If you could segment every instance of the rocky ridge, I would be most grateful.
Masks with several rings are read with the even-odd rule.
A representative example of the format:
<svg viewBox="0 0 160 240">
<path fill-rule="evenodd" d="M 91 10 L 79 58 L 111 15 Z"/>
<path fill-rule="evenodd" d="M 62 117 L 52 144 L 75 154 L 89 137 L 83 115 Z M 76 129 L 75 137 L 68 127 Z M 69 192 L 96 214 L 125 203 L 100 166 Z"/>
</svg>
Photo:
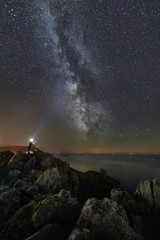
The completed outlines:
<svg viewBox="0 0 160 240">
<path fill-rule="evenodd" d="M 138 186 L 135 194 L 128 193 L 127 190 L 123 189 L 120 183 L 106 175 L 105 169 L 101 169 L 99 173 L 91 171 L 86 173 L 81 173 L 69 167 L 68 163 L 56 158 L 51 154 L 38 151 L 32 154 L 18 153 L 14 155 L 14 153 L 5 151 L 0 153 L 0 230 L 0 240 L 41 240 L 45 239 L 54 240 L 64 239 L 73 240 L 91 240 L 102 239 L 117 240 L 121 239 L 132 240 L 143 240 L 160 239 L 155 236 L 160 235 L 159 224 L 160 226 L 160 210 L 159 206 L 160 198 L 160 180 L 146 181 L 141 182 Z"/>
</svg>

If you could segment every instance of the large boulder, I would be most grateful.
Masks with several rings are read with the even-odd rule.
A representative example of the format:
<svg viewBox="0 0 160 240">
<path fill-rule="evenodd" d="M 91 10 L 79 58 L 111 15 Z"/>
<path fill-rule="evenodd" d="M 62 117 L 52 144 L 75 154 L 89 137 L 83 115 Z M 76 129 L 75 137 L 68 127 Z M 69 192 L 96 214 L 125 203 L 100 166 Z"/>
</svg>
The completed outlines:
<svg viewBox="0 0 160 240">
<path fill-rule="evenodd" d="M 144 198 L 152 202 L 153 202 L 153 194 L 152 190 L 151 181 L 149 180 L 144 180 L 140 181 L 140 182 L 137 187 L 135 194 L 139 195 Z"/>
<path fill-rule="evenodd" d="M 89 199 L 89 201 L 88 199 L 83 208 L 80 216 L 76 224 L 74 229 L 70 235 L 68 239 L 69 240 L 80 240 L 82 239 L 91 240 L 101 239 L 101 240 L 105 239 L 110 240 L 121 240 L 119 239 L 128 240 L 143 240 L 143 236 L 137 233 L 130 227 L 127 215 L 125 210 L 122 206 L 111 200 L 107 198 L 105 198 L 102 200 L 97 200 L 93 198 Z"/>
<path fill-rule="evenodd" d="M 125 190 L 121 188 L 113 188 L 110 193 L 110 195 L 112 200 L 117 202 L 118 203 L 122 204 L 122 203 L 124 204 L 128 202 L 129 201 L 133 201 L 133 199 L 132 195 Z"/>
<path fill-rule="evenodd" d="M 137 188 L 135 194 L 140 196 L 145 199 L 159 206 L 160 206 L 160 179 L 153 179 L 152 181 L 148 180 L 144 180 L 139 183 Z"/>
<path fill-rule="evenodd" d="M 56 191 L 62 189 L 63 185 L 63 181 L 62 177 L 63 178 L 60 174 L 60 173 L 57 168 L 51 168 L 53 169 L 48 169 L 43 172 L 36 181 L 35 184 L 40 186 L 45 190 L 43 191 L 48 190 L 54 193 Z"/>
<path fill-rule="evenodd" d="M 156 205 L 160 206 L 160 179 L 153 179 L 153 189 L 154 201 Z"/>
<path fill-rule="evenodd" d="M 39 207 L 35 213 L 32 218 L 33 223 L 36 228 L 42 227 L 43 226 L 50 221 L 56 221 L 60 223 L 66 223 L 74 217 L 77 206 L 78 208 L 78 203 L 76 199 L 72 197 L 70 192 L 62 189 L 59 193 L 53 196 L 50 196 L 43 200 Z"/>
</svg>

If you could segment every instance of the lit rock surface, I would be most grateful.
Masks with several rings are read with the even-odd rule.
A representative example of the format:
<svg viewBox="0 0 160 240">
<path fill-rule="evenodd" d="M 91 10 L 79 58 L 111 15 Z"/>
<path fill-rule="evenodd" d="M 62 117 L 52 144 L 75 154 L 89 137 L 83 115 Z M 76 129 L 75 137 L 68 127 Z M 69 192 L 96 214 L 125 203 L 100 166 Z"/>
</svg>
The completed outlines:
<svg viewBox="0 0 160 240">
<path fill-rule="evenodd" d="M 111 191 L 110 196 L 111 194 L 111 198 L 114 202 L 115 201 L 118 203 L 126 203 L 131 200 L 133 200 L 133 199 L 132 195 L 125 190 L 124 190 L 120 188 L 113 188 Z"/>
<path fill-rule="evenodd" d="M 138 185 L 138 186 L 136 190 L 136 194 L 137 194 L 147 199 L 148 200 L 152 201 L 153 203 L 153 198 L 152 194 L 151 183 L 149 180 L 145 180 L 141 181 Z"/>
<path fill-rule="evenodd" d="M 35 228 L 39 228 L 39 227 L 44 225 L 51 219 L 57 219 L 55 218 L 62 219 L 59 221 L 64 221 L 62 222 L 68 221 L 71 216 L 76 210 L 76 208 L 78 204 L 77 200 L 74 198 L 72 198 L 70 192 L 69 192 L 65 190 L 61 190 L 59 193 L 53 196 L 51 196 L 43 200 L 40 206 L 35 213 L 32 218 L 33 223 L 35 227 Z M 65 214 L 69 214 L 69 216 L 67 215 Z"/>
<path fill-rule="evenodd" d="M 63 185 L 62 178 L 57 168 L 52 168 L 54 169 L 48 169 L 41 174 L 35 183 L 36 184 L 40 186 L 45 189 L 53 191 L 53 192 L 58 189 L 61 189 Z"/>
<path fill-rule="evenodd" d="M 121 206 L 119 205 L 115 202 L 107 198 L 105 198 L 102 200 L 97 200 L 93 198 L 88 200 L 85 204 L 83 208 L 80 216 L 76 224 L 75 228 L 67 240 L 93 239 L 97 239 L 118 240 L 122 239 L 125 240 L 142 240 L 144 239 L 142 235 L 138 234 L 130 227 L 127 215 L 125 209 Z"/>
<path fill-rule="evenodd" d="M 153 179 L 153 188 L 154 200 L 155 204 L 156 204 L 160 206 L 160 179 Z"/>
<path fill-rule="evenodd" d="M 153 179 L 152 181 L 148 180 L 141 181 L 138 186 L 135 193 L 157 205 L 160 205 L 160 179 Z"/>
</svg>

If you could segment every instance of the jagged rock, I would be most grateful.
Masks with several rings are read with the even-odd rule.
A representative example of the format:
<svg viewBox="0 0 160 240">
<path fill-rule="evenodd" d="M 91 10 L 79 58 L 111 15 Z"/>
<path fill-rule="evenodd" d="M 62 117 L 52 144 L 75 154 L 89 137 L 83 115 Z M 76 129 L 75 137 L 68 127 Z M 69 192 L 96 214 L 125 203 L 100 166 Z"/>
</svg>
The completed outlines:
<svg viewBox="0 0 160 240">
<path fill-rule="evenodd" d="M 153 201 L 153 197 L 151 187 L 151 182 L 148 180 L 141 180 L 143 181 L 139 181 L 141 182 L 139 183 L 137 188 L 135 194 L 137 194 L 146 199 L 151 201 L 152 203 Z"/>
<path fill-rule="evenodd" d="M 40 226 L 44 226 L 47 222 L 54 219 L 58 219 L 59 222 L 67 222 L 73 216 L 71 216 L 75 210 L 78 204 L 77 200 L 74 198 L 72 198 L 70 192 L 68 192 L 65 190 L 61 190 L 59 193 L 53 196 L 49 196 L 48 198 L 44 199 L 39 207 L 35 213 L 32 218 L 33 223 L 36 228 L 39 228 Z"/>
<path fill-rule="evenodd" d="M 53 192 L 53 194 L 56 190 L 60 190 L 63 186 L 63 181 L 62 177 L 59 172 L 57 168 L 51 168 L 53 169 L 48 169 L 41 174 L 35 183 L 36 184 L 40 186 L 45 190 L 49 190 Z"/>
<path fill-rule="evenodd" d="M 152 181 L 148 180 L 141 181 L 138 185 L 137 189 L 136 190 L 135 194 L 139 195 L 147 200 L 149 200 L 151 202 L 157 204 L 155 205 L 160 205 L 160 179 L 153 179 Z"/>
<path fill-rule="evenodd" d="M 17 153 L 9 163 L 9 157 L 12 157 L 13 153 L 11 154 L 9 151 L 8 155 L 4 154 L 1 154 L 2 161 L 0 162 L 5 163 L 0 166 L 0 171 L 3 173 L 0 175 L 1 179 L 1 184 L 8 184 L 12 179 L 14 180 L 10 184 L 11 188 L 13 185 L 19 189 L 23 187 L 18 178 L 17 177 L 16 182 L 13 178 L 19 176 L 24 183 L 23 185 L 26 185 L 24 178 L 26 178 L 30 185 L 36 185 L 40 187 L 46 193 L 50 193 L 52 194 L 57 192 L 63 188 L 75 192 L 78 190 L 78 186 L 79 182 L 77 172 L 73 170 L 69 167 L 69 164 L 61 160 L 56 158 L 51 154 L 39 151 L 31 155 L 26 154 L 22 153 Z M 5 160 L 7 155 L 7 160 Z M 25 191 L 27 190 L 25 186 Z M 17 180 L 18 182 L 16 185 Z"/>
<path fill-rule="evenodd" d="M 62 189 L 58 194 L 54 195 L 57 200 L 65 204 L 74 205 L 78 204 L 78 202 L 76 198 L 72 198 L 70 191 L 65 191 L 67 190 Z"/>
<path fill-rule="evenodd" d="M 59 236 L 54 234 L 53 239 L 66 239 L 71 232 L 69 239 L 87 239 L 91 240 L 98 239 L 110 239 L 114 240 L 123 239 L 123 240 L 142 239 L 141 233 L 148 232 L 145 225 L 143 229 L 143 224 L 145 213 L 141 212 L 141 216 L 137 216 L 143 204 L 143 199 L 139 198 L 134 197 L 122 188 L 112 189 L 120 186 L 120 183 L 116 183 L 113 179 L 105 176 L 98 173 L 94 173 L 95 178 L 92 184 L 95 194 L 98 192 L 102 182 L 105 182 L 104 193 L 106 188 L 109 189 L 106 196 L 111 196 L 112 201 L 105 197 L 103 200 L 90 199 L 85 203 L 80 216 L 80 208 L 76 199 L 71 197 L 71 193 L 79 198 L 85 194 L 84 188 L 86 183 L 86 192 L 90 187 L 89 183 L 92 178 L 93 174 L 84 174 L 70 168 L 68 164 L 56 158 L 51 154 L 40 152 L 40 151 L 30 155 L 19 153 L 10 161 L 9 157 L 4 164 L 0 166 L 0 169 L 5 178 L 3 184 L 0 189 L 0 227 L 2 228 L 5 223 L 13 230 L 8 219 L 12 219 L 12 224 L 16 215 L 22 207 L 29 206 L 30 202 L 34 203 L 31 208 L 30 219 L 26 227 L 25 222 L 26 214 L 24 218 L 24 229 L 20 228 L 20 236 L 25 237 L 30 235 L 32 238 L 39 236 L 41 229 L 45 230 L 46 224 L 52 224 L 52 234 L 53 232 L 53 225 L 55 225 L 54 229 L 59 232 Z M 148 181 L 141 183 L 137 190 L 143 197 L 150 196 L 150 199 L 154 199 L 155 204 L 159 204 L 160 186 L 160 180 L 157 179 L 152 182 Z M 13 184 L 9 185 L 9 178 L 14 178 L 17 173 L 19 176 Z M 18 226 L 14 224 L 15 232 L 19 233 Z M 16 236 L 16 240 L 20 240 L 23 238 Z M 32 226 L 30 230 L 27 228 L 31 225 Z M 10 239 L 13 240 L 10 232 Z M 60 191 L 57 195 L 52 195 Z M 152 220 L 155 219 L 153 213 Z M 38 232 L 34 235 L 34 231 Z M 94 182 L 96 187 L 94 189 Z M 149 228 L 152 230 L 152 226 Z"/>
<path fill-rule="evenodd" d="M 132 209 L 132 211 L 137 208 L 137 203 L 132 195 L 125 190 L 121 188 L 114 188 L 116 189 L 112 189 L 111 194 L 110 192 L 111 198 L 112 200 L 118 202 L 116 203 L 122 204 L 125 209 Z M 141 216 L 134 214 L 129 214 L 129 221 L 131 225 L 136 232 L 140 234 L 142 234 L 144 226 L 143 220 L 142 220 Z"/>
<path fill-rule="evenodd" d="M 120 205 L 119 205 L 115 202 L 107 198 L 105 198 L 102 200 L 97 200 L 93 198 L 89 199 L 89 201 L 88 199 L 83 208 L 80 216 L 73 231 L 70 235 L 68 239 L 69 240 L 79 240 L 83 239 L 90 240 L 99 239 L 104 240 L 102 239 L 113 240 L 117 240 L 121 239 L 126 240 L 143 240 L 143 236 L 139 234 L 138 234 L 130 227 L 127 215 L 125 209 Z M 84 238 L 84 229 L 87 229 L 87 231 Z"/>
<path fill-rule="evenodd" d="M 154 200 L 155 204 L 160 206 L 160 179 L 153 179 L 153 192 Z"/>
<path fill-rule="evenodd" d="M 111 190 L 110 195 L 112 200 L 117 202 L 118 203 L 126 203 L 131 200 L 133 200 L 133 199 L 132 195 L 125 190 L 121 188 L 115 188 Z"/>
<path fill-rule="evenodd" d="M 59 166 L 58 165 L 58 162 L 56 158 L 52 155 L 48 154 L 45 154 L 43 157 L 43 158 L 40 163 L 40 168 L 43 169 L 49 169 L 55 167 Z"/>
</svg>

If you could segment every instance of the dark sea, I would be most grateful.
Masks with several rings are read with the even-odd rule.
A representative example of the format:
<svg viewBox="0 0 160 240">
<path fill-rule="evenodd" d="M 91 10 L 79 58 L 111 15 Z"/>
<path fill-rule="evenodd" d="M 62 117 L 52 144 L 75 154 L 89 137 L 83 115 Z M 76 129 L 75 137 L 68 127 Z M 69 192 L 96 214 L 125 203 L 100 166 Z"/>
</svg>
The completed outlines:
<svg viewBox="0 0 160 240">
<path fill-rule="evenodd" d="M 134 155 L 126 154 L 72 154 L 60 155 L 59 158 L 68 162 L 72 168 L 77 169 L 75 170 L 86 172 L 84 171 L 93 170 L 99 171 L 101 167 L 107 170 L 109 176 L 120 181 L 129 191 L 134 192 L 140 180 L 150 179 L 151 180 L 154 178 L 160 178 L 160 155 L 142 155 L 132 154 Z"/>
</svg>

